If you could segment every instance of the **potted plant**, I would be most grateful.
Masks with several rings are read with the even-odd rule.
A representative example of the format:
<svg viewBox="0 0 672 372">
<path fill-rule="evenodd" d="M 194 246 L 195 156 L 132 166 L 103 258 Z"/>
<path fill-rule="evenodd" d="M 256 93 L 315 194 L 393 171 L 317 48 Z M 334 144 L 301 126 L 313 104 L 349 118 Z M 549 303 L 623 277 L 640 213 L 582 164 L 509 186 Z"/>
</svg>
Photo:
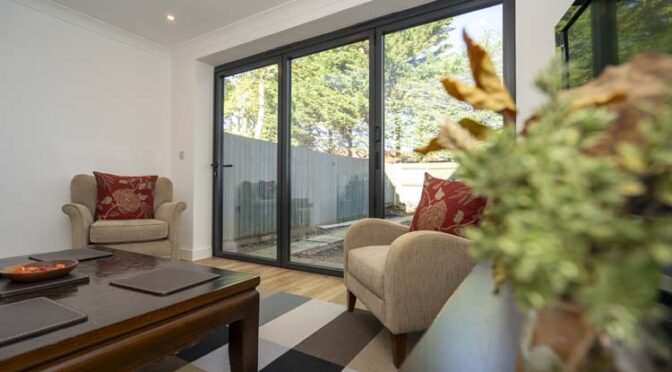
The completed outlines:
<svg viewBox="0 0 672 372">
<path fill-rule="evenodd" d="M 672 57 L 660 54 L 641 54 L 622 66 L 609 68 L 594 81 L 573 90 L 561 91 L 557 80 L 547 76 L 539 80 L 539 87 L 549 96 L 545 106 L 532 117 L 518 135 L 512 130 L 491 131 L 470 119 L 444 123 L 437 138 L 418 152 L 425 153 L 441 149 L 452 150 L 461 166 L 457 175 L 477 193 L 489 199 L 482 225 L 465 233 L 472 242 L 471 252 L 475 258 L 492 260 L 496 286 L 509 284 L 520 307 L 530 311 L 530 324 L 523 344 L 521 370 L 577 370 L 597 361 L 586 356 L 591 348 L 606 341 L 634 345 L 642 339 L 638 337 L 641 323 L 654 317 L 662 266 L 672 263 L 672 94 Z M 486 52 L 465 35 L 476 87 L 471 87 L 448 78 L 441 80 L 451 96 L 471 104 L 476 108 L 501 112 L 512 126 L 516 107 L 498 77 Z"/>
</svg>

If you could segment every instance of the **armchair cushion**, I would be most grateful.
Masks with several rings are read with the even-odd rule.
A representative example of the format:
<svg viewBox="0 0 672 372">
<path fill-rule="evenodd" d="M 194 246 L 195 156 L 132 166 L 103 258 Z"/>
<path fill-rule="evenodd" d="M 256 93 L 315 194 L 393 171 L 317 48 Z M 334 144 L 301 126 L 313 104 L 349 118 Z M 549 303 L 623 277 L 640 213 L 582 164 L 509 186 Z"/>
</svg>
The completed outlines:
<svg viewBox="0 0 672 372">
<path fill-rule="evenodd" d="M 90 242 L 101 244 L 142 242 L 158 240 L 167 238 L 169 233 L 169 225 L 167 222 L 155 219 L 141 219 L 137 220 L 99 220 L 90 225 Z"/>
<path fill-rule="evenodd" d="M 486 199 L 473 194 L 468 186 L 461 182 L 439 179 L 425 173 L 422 195 L 411 224 L 411 231 L 426 230 L 433 230 L 460 236 L 464 227 L 478 224 L 487 203 Z"/>
<path fill-rule="evenodd" d="M 94 172 L 97 185 L 96 219 L 101 220 L 119 220 L 142 219 L 150 219 L 154 217 L 154 191 L 158 176 L 146 176 L 130 177 Z"/>
<path fill-rule="evenodd" d="M 350 262 L 348 272 L 371 291 L 381 298 L 385 298 L 384 297 L 385 266 L 390 246 L 367 246 L 351 251 L 348 258 Z"/>
</svg>

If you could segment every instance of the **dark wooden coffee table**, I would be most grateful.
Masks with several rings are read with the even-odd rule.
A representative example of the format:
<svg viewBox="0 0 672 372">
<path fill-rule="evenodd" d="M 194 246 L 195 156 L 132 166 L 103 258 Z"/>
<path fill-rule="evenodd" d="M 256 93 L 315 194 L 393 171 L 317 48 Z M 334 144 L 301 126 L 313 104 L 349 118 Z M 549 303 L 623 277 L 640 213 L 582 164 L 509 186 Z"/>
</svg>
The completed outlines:
<svg viewBox="0 0 672 372">
<path fill-rule="evenodd" d="M 75 272 L 90 275 L 90 284 L 45 291 L 28 296 L 5 299 L 3 303 L 44 296 L 87 314 L 88 321 L 0 348 L 0 371 L 8 371 L 29 369 L 46 370 L 125 370 L 136 368 L 158 360 L 196 342 L 214 328 L 229 323 L 229 354 L 232 371 L 257 371 L 259 312 L 259 295 L 255 288 L 259 283 L 259 277 L 183 262 L 173 262 L 153 257 L 100 247 L 94 248 L 114 252 L 114 257 L 82 262 Z M 111 286 L 108 282 L 154 270 L 159 268 L 174 268 L 219 273 L 220 278 L 168 296 L 157 296 Z M 11 258 L 14 263 L 23 258 Z"/>
</svg>

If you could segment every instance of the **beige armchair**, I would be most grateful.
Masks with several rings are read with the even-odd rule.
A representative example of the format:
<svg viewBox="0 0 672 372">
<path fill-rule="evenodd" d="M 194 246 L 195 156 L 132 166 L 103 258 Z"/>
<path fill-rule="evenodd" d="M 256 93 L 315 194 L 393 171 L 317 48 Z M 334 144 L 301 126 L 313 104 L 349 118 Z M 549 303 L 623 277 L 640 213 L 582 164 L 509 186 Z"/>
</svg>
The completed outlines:
<svg viewBox="0 0 672 372">
<path fill-rule="evenodd" d="M 154 201 L 154 219 L 128 220 L 102 220 L 94 221 L 97 191 L 97 185 L 95 177 L 90 175 L 76 175 L 71 182 L 71 203 L 67 204 L 62 207 L 63 212 L 69 216 L 71 221 L 72 243 L 72 248 L 82 248 L 94 244 L 102 245 L 119 249 L 176 260 L 180 258 L 179 244 L 180 222 L 181 213 L 185 210 L 186 206 L 185 202 L 172 202 L 173 185 L 170 180 L 162 177 L 158 178 L 155 190 Z"/>
<path fill-rule="evenodd" d="M 344 273 L 345 284 L 348 290 L 348 311 L 353 311 L 357 299 L 361 300 L 392 334 L 392 347 L 394 364 L 399 368 L 406 355 L 406 337 L 408 333 L 427 329 L 444 304 L 476 263 L 467 254 L 468 240 L 448 234 L 434 231 L 421 231 L 409 232 L 409 227 L 378 219 L 364 219 L 350 226 L 345 237 L 344 248 L 345 252 Z"/>
</svg>

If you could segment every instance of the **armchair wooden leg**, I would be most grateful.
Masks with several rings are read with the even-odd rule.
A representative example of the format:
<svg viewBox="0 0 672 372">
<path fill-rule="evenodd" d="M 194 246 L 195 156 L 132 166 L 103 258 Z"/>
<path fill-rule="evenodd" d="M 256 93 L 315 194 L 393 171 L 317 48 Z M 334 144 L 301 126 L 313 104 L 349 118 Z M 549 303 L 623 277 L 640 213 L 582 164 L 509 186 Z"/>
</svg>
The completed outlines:
<svg viewBox="0 0 672 372">
<path fill-rule="evenodd" d="M 356 297 L 353 293 L 348 290 L 347 293 L 347 304 L 348 312 L 353 312 L 355 307 L 356 301 Z"/>
<path fill-rule="evenodd" d="M 396 368 L 399 368 L 404 361 L 406 356 L 407 348 L 407 334 L 391 334 L 392 346 L 393 361 Z"/>
</svg>

